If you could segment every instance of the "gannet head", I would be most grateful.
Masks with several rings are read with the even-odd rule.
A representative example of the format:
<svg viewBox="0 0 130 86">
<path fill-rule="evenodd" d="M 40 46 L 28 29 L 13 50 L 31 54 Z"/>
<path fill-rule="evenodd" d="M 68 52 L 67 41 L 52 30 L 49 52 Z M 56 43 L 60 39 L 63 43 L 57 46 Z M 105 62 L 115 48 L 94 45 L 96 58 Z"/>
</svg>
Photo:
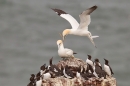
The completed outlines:
<svg viewBox="0 0 130 86">
<path fill-rule="evenodd" d="M 58 47 L 59 46 L 64 42 L 62 40 L 58 40 L 57 43 Z"/>
<path fill-rule="evenodd" d="M 62 34 L 63 38 L 63 42 L 64 40 L 66 35 L 67 35 L 70 33 L 70 29 L 65 29 Z"/>
</svg>

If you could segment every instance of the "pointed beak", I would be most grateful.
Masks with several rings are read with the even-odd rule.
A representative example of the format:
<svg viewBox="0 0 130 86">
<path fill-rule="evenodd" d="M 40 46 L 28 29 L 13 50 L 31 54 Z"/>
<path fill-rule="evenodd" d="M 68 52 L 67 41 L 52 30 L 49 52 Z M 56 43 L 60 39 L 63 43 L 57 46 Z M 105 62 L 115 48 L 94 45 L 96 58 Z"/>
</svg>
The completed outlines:
<svg viewBox="0 0 130 86">
<path fill-rule="evenodd" d="M 65 40 L 65 36 L 63 36 L 63 35 L 59 33 L 61 37 L 63 40 L 64 41 Z"/>
<path fill-rule="evenodd" d="M 59 43 L 59 47 L 61 44 L 62 43 Z"/>
<path fill-rule="evenodd" d="M 62 36 L 64 42 L 66 36 Z"/>
</svg>

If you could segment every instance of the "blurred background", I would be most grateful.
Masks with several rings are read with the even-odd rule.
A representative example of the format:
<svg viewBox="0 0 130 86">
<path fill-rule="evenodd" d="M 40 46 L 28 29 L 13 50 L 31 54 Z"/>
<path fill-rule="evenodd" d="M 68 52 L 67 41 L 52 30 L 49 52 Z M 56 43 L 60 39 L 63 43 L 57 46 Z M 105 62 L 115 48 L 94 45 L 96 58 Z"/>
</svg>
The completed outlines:
<svg viewBox="0 0 130 86">
<path fill-rule="evenodd" d="M 57 63 L 61 59 L 57 53 L 57 46 L 56 41 L 62 38 L 58 35 L 66 28 L 71 28 L 70 24 L 64 19 L 60 17 L 53 11 L 49 8 L 57 8 L 61 9 L 70 14 L 79 21 L 79 14 L 83 11 L 92 6 L 97 4 L 98 9 L 94 11 L 91 15 L 92 21 L 90 25 L 89 24 L 89 29 L 93 35 L 99 35 L 99 38 L 94 39 L 97 49 L 95 48 L 87 37 L 82 37 L 78 36 L 68 35 L 64 43 L 65 47 L 72 49 L 79 54 L 74 56 L 84 60 L 86 60 L 88 54 L 92 55 L 92 59 L 98 58 L 103 65 L 104 63 L 103 57 L 104 58 L 108 59 L 112 68 L 114 72 L 114 76 L 117 80 L 117 86 L 128 86 L 130 79 L 130 0 L 0 0 L 0 86 L 26 86 L 29 82 L 30 74 L 34 73 L 35 75 L 39 70 L 40 66 L 44 64 L 44 63 L 49 64 L 49 59 L 54 56 L 53 63 Z"/>
</svg>

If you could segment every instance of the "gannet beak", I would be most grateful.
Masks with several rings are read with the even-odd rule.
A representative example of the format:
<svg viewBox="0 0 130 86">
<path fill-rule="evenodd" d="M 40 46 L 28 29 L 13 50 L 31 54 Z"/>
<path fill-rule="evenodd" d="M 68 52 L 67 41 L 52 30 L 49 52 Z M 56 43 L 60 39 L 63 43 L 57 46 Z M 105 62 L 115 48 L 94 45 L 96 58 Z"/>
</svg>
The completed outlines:
<svg viewBox="0 0 130 86">
<path fill-rule="evenodd" d="M 65 38 L 62 34 L 61 34 L 59 32 L 59 34 L 63 40 L 63 43 Z"/>
<path fill-rule="evenodd" d="M 64 42 L 65 39 L 65 36 L 62 36 Z"/>
</svg>

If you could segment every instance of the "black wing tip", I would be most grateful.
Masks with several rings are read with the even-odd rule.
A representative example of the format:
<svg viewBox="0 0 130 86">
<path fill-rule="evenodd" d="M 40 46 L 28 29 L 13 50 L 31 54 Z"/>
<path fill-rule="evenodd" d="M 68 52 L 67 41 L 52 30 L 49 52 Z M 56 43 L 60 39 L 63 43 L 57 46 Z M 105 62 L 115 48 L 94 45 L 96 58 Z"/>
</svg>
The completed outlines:
<svg viewBox="0 0 130 86">
<path fill-rule="evenodd" d="M 77 54 L 75 51 L 73 54 Z"/>
<path fill-rule="evenodd" d="M 93 8 L 97 8 L 99 6 L 95 5 L 94 4 Z"/>
<path fill-rule="evenodd" d="M 96 5 L 93 6 L 88 9 L 93 9 L 93 10 L 97 9 L 98 6 Z"/>
<path fill-rule="evenodd" d="M 52 10 L 56 12 L 59 16 L 62 14 L 69 14 L 64 11 L 59 9 L 53 8 L 51 8 Z"/>
</svg>

